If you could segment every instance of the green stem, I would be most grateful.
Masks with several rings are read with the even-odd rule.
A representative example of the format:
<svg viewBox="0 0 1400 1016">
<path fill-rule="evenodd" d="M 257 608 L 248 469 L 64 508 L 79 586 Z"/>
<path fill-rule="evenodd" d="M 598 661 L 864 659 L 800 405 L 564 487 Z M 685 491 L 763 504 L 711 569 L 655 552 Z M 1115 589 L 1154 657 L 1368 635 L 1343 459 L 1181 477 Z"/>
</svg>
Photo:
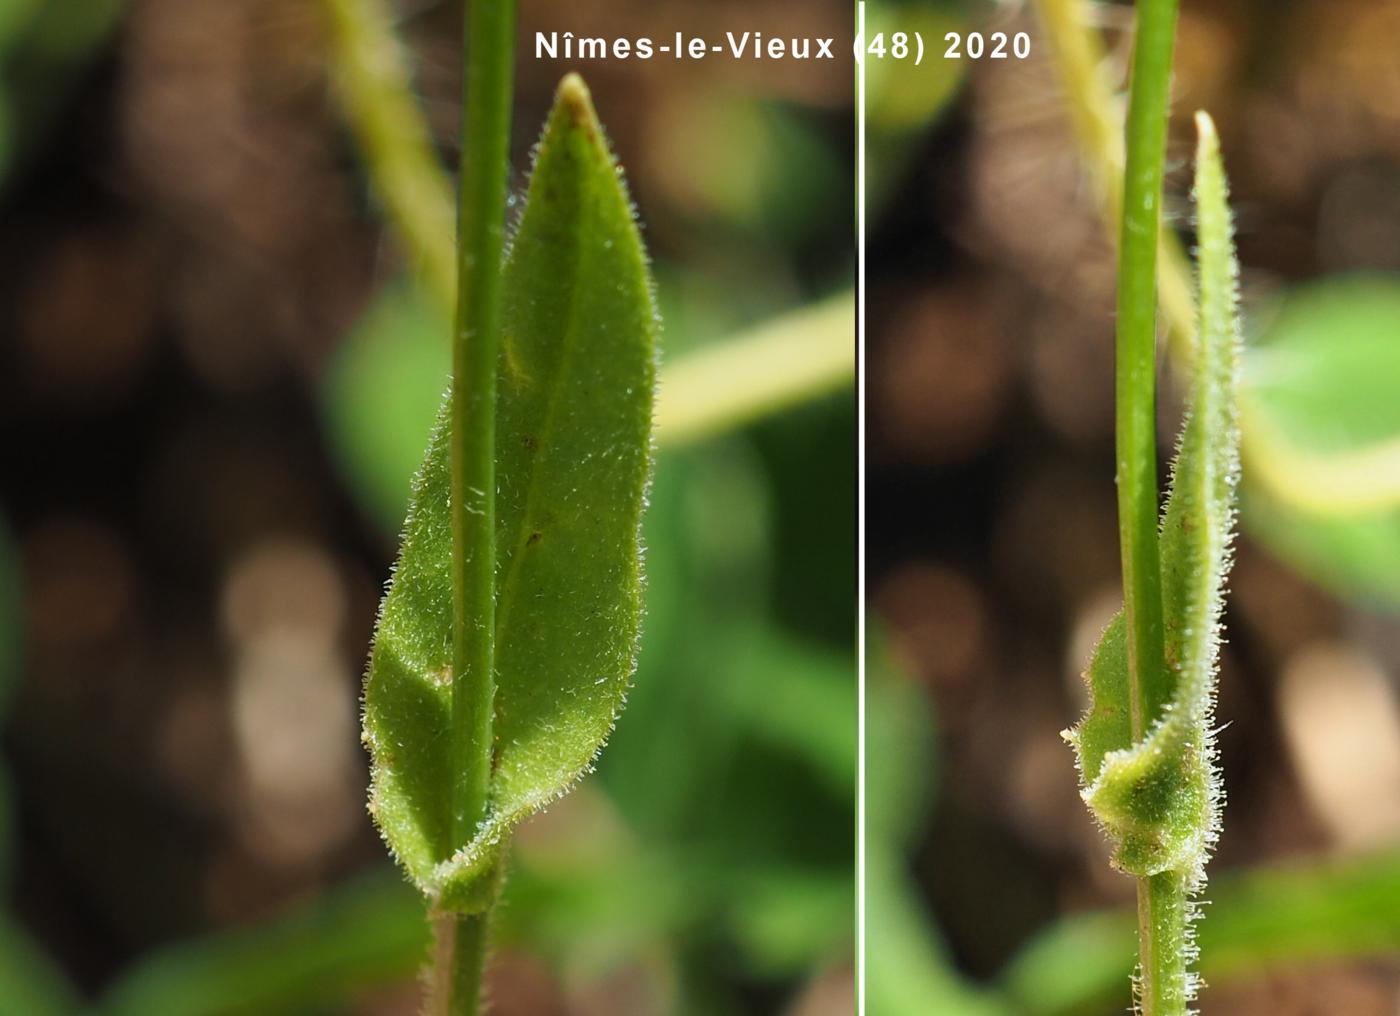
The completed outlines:
<svg viewBox="0 0 1400 1016">
<path fill-rule="evenodd" d="M 471 915 L 445 914 L 435 918 L 436 954 L 428 1010 L 433 1016 L 476 1016 L 480 1008 L 489 924 L 489 913 Z"/>
<path fill-rule="evenodd" d="M 1128 629 L 1134 739 L 1140 738 L 1170 697 L 1171 687 L 1164 665 L 1162 606 L 1158 549 L 1159 503 L 1156 437 L 1156 278 L 1170 73 L 1176 18 L 1176 0 L 1141 0 L 1138 7 L 1138 25 L 1128 120 L 1123 214 L 1119 258 L 1116 388 L 1117 471 L 1122 561 Z"/>
<path fill-rule="evenodd" d="M 458 230 L 458 310 L 453 345 L 452 451 L 453 620 L 452 744 L 453 784 L 452 834 L 454 846 L 468 843 L 486 813 L 493 756 L 495 589 L 495 441 L 497 370 L 501 314 L 501 288 L 513 81 L 515 14 L 514 0 L 477 0 L 468 6 L 463 141 Z M 467 1016 L 477 1013 L 487 914 L 456 917 L 449 1014 Z"/>
<path fill-rule="evenodd" d="M 1275 497 L 1307 513 L 1344 518 L 1400 505 L 1400 440 L 1379 441 L 1351 452 L 1300 453 L 1253 402 L 1244 399 L 1239 408 L 1243 460 L 1252 483 L 1264 487 Z M 1089 0 L 1035 0 L 1080 148 L 1087 157 L 1104 221 L 1116 225 L 1120 220 L 1123 149 L 1117 113 L 1108 82 L 1102 72 L 1103 46 L 1089 19 Z M 1159 243 L 1158 300 L 1162 310 L 1169 351 L 1177 369 L 1184 373 L 1194 364 L 1195 301 L 1189 263 L 1179 238 L 1165 231 Z"/>
<path fill-rule="evenodd" d="M 1128 646 L 1131 723 L 1134 740 L 1140 740 L 1170 699 L 1172 685 L 1165 664 L 1161 580 L 1158 540 L 1159 504 L 1156 445 L 1156 391 L 1157 267 L 1171 70 L 1177 14 L 1177 0 L 1139 0 L 1127 126 L 1122 225 L 1119 253 L 1116 413 L 1118 501 Z M 1140 998 L 1143 1016 L 1182 1016 L 1185 1011 L 1185 884 L 1180 875 L 1170 873 L 1138 880 Z"/>
<path fill-rule="evenodd" d="M 1122 112 L 1116 102 L 1111 82 L 1105 73 L 1105 52 L 1101 37 L 1092 24 L 1090 0 L 1035 0 L 1077 142 L 1085 155 L 1102 218 L 1115 231 L 1121 227 L 1124 167 L 1124 146 Z M 1188 367 L 1194 358 L 1195 298 L 1190 265 L 1181 242 L 1171 231 L 1161 233 L 1158 248 L 1158 299 L 1164 318 L 1168 346 L 1181 367 Z"/>
<path fill-rule="evenodd" d="M 1140 1010 L 1145 1016 L 1185 1016 L 1191 993 L 1188 986 L 1187 963 L 1190 952 L 1188 917 L 1190 904 L 1186 873 L 1170 871 L 1139 880 L 1138 911 L 1140 958 L 1138 990 Z"/>
</svg>

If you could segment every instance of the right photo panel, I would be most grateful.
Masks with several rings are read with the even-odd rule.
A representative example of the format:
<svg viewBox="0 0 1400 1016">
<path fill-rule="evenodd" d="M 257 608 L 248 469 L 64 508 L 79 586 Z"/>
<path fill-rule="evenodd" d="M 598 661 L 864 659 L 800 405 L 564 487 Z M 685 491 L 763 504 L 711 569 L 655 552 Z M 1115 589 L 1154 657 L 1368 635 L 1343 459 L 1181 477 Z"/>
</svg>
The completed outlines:
<svg viewBox="0 0 1400 1016">
<path fill-rule="evenodd" d="M 866 5 L 865 388 L 866 795 L 864 813 L 864 1010 L 873 1016 L 1333 1016 L 1393 1016 L 1400 1008 L 1400 5 L 1382 0 L 1030 0 L 1024 3 L 925 1 Z"/>
</svg>

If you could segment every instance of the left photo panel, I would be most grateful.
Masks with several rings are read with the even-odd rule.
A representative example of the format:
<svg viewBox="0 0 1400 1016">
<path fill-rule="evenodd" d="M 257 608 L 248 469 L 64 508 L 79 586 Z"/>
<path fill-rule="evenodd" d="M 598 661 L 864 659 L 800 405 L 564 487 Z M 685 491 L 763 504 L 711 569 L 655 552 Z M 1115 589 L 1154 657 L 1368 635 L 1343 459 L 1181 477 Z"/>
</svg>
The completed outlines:
<svg viewBox="0 0 1400 1016">
<path fill-rule="evenodd" d="M 204 1014 L 845 1016 L 854 1010 L 856 799 L 856 135 L 853 7 L 846 4 L 386 0 L 52 0 L 11 5 L 0 16 L 0 408 L 6 434 L 0 518 L 0 1013 Z"/>
</svg>

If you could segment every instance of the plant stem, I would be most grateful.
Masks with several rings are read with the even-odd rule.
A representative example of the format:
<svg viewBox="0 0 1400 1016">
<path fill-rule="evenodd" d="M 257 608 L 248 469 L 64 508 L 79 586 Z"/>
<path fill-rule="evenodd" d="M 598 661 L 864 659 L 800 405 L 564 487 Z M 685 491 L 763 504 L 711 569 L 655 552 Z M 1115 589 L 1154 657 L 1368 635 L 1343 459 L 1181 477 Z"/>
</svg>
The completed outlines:
<svg viewBox="0 0 1400 1016">
<path fill-rule="evenodd" d="M 1184 1016 L 1191 993 L 1188 988 L 1187 962 L 1190 952 L 1188 917 L 1190 904 L 1187 873 L 1168 871 L 1139 881 L 1138 918 L 1140 939 L 1139 1002 L 1143 1016 Z M 1152 930 L 1146 941 L 1141 937 L 1144 926 Z"/>
<path fill-rule="evenodd" d="M 1354 450 L 1310 454 L 1296 450 L 1245 394 L 1239 407 L 1243 458 L 1253 483 L 1293 508 L 1315 515 L 1345 517 L 1385 510 L 1400 504 L 1400 441 L 1385 440 Z M 1102 72 L 1103 48 L 1089 18 L 1089 0 L 1034 0 L 1051 49 L 1078 144 L 1086 155 L 1104 220 L 1117 226 L 1121 213 L 1123 146 L 1117 127 L 1119 115 Z M 1170 354 L 1177 369 L 1186 372 L 1194 363 L 1195 302 L 1189 262 L 1177 236 L 1165 231 L 1159 239 L 1158 295 Z"/>
<path fill-rule="evenodd" d="M 434 918 L 435 948 L 434 968 L 428 1010 L 434 1016 L 476 1016 L 480 1006 L 489 922 L 487 913 L 471 915 L 444 914 Z"/>
<path fill-rule="evenodd" d="M 1161 588 L 1158 549 L 1159 503 L 1155 415 L 1157 242 L 1159 233 L 1170 70 L 1176 8 L 1175 0 L 1142 0 L 1138 7 L 1138 29 L 1128 123 L 1123 218 L 1120 244 L 1117 313 L 1116 393 L 1117 471 L 1122 560 L 1129 639 L 1128 643 L 1133 737 L 1140 738 L 1170 697 L 1171 687 L 1164 665 Z"/>
<path fill-rule="evenodd" d="M 501 285 L 513 89 L 515 10 L 513 0 L 476 0 L 469 5 L 466 29 L 466 66 L 458 229 L 458 310 L 453 345 L 451 520 L 453 541 L 452 834 L 454 848 L 469 842 L 486 812 L 493 755 L 495 592 L 495 441 L 497 370 L 501 312 Z M 488 913 L 457 916 L 451 959 L 452 970 L 449 1014 L 471 1016 L 478 1009 Z"/>
<path fill-rule="evenodd" d="M 1076 139 L 1086 157 L 1103 220 L 1115 231 L 1120 228 L 1123 202 L 1124 146 L 1122 115 L 1104 72 L 1105 54 L 1102 41 L 1092 22 L 1090 0 L 1034 0 L 1051 52 Z M 1164 315 L 1168 345 L 1179 366 L 1189 366 L 1194 360 L 1195 299 L 1190 265 L 1182 244 L 1174 234 L 1163 231 L 1158 242 L 1158 301 Z"/>
<path fill-rule="evenodd" d="M 456 284 L 451 237 L 451 187 L 440 165 L 428 124 L 413 94 L 403 45 L 395 36 L 384 0 L 325 0 L 334 40 L 333 58 L 345 113 L 362 155 L 373 190 L 435 298 L 449 309 L 455 300 Z"/>
<path fill-rule="evenodd" d="M 1177 0 L 1139 0 L 1127 126 L 1117 306 L 1116 407 L 1118 500 L 1128 648 L 1131 723 L 1134 740 L 1141 739 L 1171 697 L 1171 679 L 1165 664 L 1161 580 L 1158 540 L 1159 512 L 1156 442 L 1156 380 L 1157 266 L 1171 72 L 1177 13 Z M 1143 1016 L 1182 1016 L 1185 1011 L 1185 885 L 1182 875 L 1168 873 L 1138 880 L 1140 1005 Z"/>
</svg>

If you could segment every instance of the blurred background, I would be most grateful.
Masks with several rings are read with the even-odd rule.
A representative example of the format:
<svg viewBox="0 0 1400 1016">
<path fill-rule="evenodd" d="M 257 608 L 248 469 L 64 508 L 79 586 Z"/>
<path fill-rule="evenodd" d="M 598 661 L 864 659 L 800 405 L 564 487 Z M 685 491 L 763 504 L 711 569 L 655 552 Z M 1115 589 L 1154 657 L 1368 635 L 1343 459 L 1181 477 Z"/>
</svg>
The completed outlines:
<svg viewBox="0 0 1400 1016">
<path fill-rule="evenodd" d="M 0 10 L 0 405 L 6 436 L 0 490 L 0 684 L 4 706 L 0 827 L 0 1013 L 416 1013 L 425 934 L 421 903 L 392 865 L 364 810 L 368 763 L 358 743 L 358 690 L 409 487 L 449 368 L 444 304 L 395 230 L 352 130 L 357 66 L 321 0 L 8 0 Z M 849 380 L 753 424 L 665 439 L 646 525 L 649 609 L 634 692 L 596 775 L 519 834 L 490 977 L 497 1014 L 849 1013 L 854 819 L 854 401 Z M 775 62 L 601 63 L 581 67 L 626 170 L 655 266 L 667 363 L 817 304 L 838 348 L 851 342 L 853 127 L 850 59 L 819 66 Z M 609 37 L 738 31 L 849 37 L 846 4 L 528 2 L 521 4 L 521 39 L 538 29 Z M 392 13 L 442 166 L 457 164 L 460 4 L 401 0 Z M 514 152 L 516 192 L 564 63 L 537 62 L 521 44 Z"/>
<path fill-rule="evenodd" d="M 879 7 L 885 30 L 921 23 L 927 40 L 955 30 L 1029 32 L 1030 60 L 938 62 L 873 79 L 868 380 L 869 600 L 882 641 L 872 660 L 871 825 L 871 1014 L 1111 1014 L 1128 1009 L 1134 881 L 1109 869 L 1107 847 L 1080 800 L 1072 753 L 1059 736 L 1085 708 L 1080 672 L 1120 596 L 1113 457 L 1113 260 L 1086 163 L 1076 144 L 1037 3 L 922 3 Z M 1368 0 L 1182 0 L 1169 157 L 1168 217 L 1189 246 L 1192 111 L 1209 109 L 1220 129 L 1238 223 L 1247 354 L 1243 506 L 1219 696 L 1220 750 L 1228 799 L 1202 926 L 1206 1016 L 1394 1015 L 1400 1000 L 1400 505 L 1400 75 L 1400 7 Z M 1103 34 L 1106 78 L 1121 96 L 1130 49 L 1130 5 L 1092 4 L 1085 29 Z M 1181 372 L 1163 364 L 1162 463 L 1179 424 Z M 888 93 L 924 96 L 912 111 Z"/>
</svg>

